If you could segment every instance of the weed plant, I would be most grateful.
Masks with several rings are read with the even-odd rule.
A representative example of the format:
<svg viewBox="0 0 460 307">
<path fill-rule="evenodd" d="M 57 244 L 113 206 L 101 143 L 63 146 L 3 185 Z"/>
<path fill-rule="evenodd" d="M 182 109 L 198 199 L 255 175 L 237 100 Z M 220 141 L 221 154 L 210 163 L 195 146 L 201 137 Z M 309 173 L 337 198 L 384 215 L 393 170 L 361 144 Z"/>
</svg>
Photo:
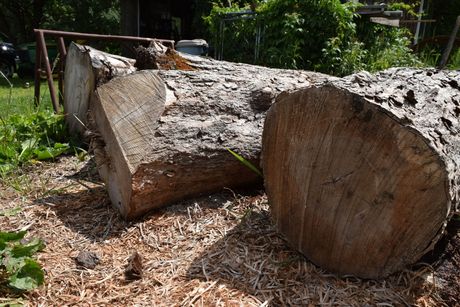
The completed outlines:
<svg viewBox="0 0 460 307">
<path fill-rule="evenodd" d="M 42 85 L 41 91 L 43 95 L 42 103 L 39 107 L 35 107 L 33 89 L 31 80 L 21 80 L 17 78 L 13 78 L 12 83 L 12 94 L 10 97 L 10 85 L 4 80 L 0 80 L 0 178 L 4 178 L 19 166 L 38 160 L 52 159 L 64 153 L 72 152 L 72 143 L 68 134 L 64 119 L 62 115 L 55 115 L 51 109 L 51 105 L 46 85 Z"/>
<path fill-rule="evenodd" d="M 31 290 L 43 284 L 44 280 L 44 273 L 41 267 L 33 257 L 35 253 L 43 249 L 44 245 L 43 241 L 39 239 L 24 240 L 24 236 L 26 235 L 26 231 L 10 232 L 4 232 L 0 231 L 0 295 L 5 296 L 10 296 L 24 291 Z"/>
</svg>

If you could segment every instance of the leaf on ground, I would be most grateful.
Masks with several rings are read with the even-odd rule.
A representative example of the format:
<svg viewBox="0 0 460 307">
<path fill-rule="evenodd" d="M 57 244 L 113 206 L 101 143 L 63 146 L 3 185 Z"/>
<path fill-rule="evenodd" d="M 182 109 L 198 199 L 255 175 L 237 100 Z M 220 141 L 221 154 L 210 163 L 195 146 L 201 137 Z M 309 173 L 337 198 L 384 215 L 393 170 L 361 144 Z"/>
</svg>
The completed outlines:
<svg viewBox="0 0 460 307">
<path fill-rule="evenodd" d="M 14 274 L 18 269 L 19 268 L 24 265 L 24 261 L 25 259 L 24 257 L 18 258 L 12 257 L 9 252 L 8 250 L 3 257 L 2 263 L 1 264 L 5 267 L 6 271 L 10 274 Z"/>
<path fill-rule="evenodd" d="M 12 232 L 4 232 L 0 231 L 0 241 L 6 242 L 13 241 L 18 241 L 24 238 L 26 231 Z"/>
<path fill-rule="evenodd" d="M 35 138 L 31 138 L 26 140 L 21 143 L 21 152 L 18 158 L 20 161 L 27 160 L 29 159 L 34 148 L 38 142 L 39 141 Z"/>
<path fill-rule="evenodd" d="M 53 147 L 42 147 L 38 149 L 34 150 L 34 154 L 36 155 L 38 160 L 41 160 L 52 159 L 62 154 L 67 152 L 70 148 L 69 144 L 65 143 L 55 143 Z"/>
<path fill-rule="evenodd" d="M 25 259 L 24 264 L 15 274 L 11 275 L 8 281 L 10 286 L 20 290 L 30 290 L 35 288 L 43 284 L 44 280 L 44 273 L 42 269 L 39 264 L 35 261 L 31 259 Z"/>
<path fill-rule="evenodd" d="M 13 257 L 30 257 L 35 253 L 38 251 L 42 250 L 44 248 L 44 244 L 42 240 L 35 238 L 26 244 L 20 244 L 16 245 L 12 248 L 11 253 Z"/>
</svg>

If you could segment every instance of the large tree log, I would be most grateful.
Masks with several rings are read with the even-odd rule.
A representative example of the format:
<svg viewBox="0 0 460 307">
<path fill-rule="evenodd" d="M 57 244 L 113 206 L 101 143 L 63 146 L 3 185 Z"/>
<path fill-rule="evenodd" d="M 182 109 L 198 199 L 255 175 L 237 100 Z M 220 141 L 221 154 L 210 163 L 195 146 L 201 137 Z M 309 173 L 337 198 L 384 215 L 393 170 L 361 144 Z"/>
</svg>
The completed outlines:
<svg viewBox="0 0 460 307">
<path fill-rule="evenodd" d="M 460 106 L 460 77 L 458 73 L 432 70 L 391 69 L 373 76 L 363 73 L 328 82 L 321 86 L 314 86 L 280 97 L 268 112 L 264 127 L 262 163 L 265 179 L 265 185 L 275 223 L 290 243 L 315 263 L 331 271 L 368 278 L 377 278 L 386 276 L 415 262 L 434 246 L 453 212 L 458 210 L 460 179 L 460 128 L 459 124 Z"/>
<path fill-rule="evenodd" d="M 249 65 L 223 62 L 197 57 L 182 55 L 192 70 L 187 71 L 169 70 L 148 70 L 115 79 L 97 88 L 90 107 L 95 129 L 100 135 L 98 160 L 100 172 L 107 185 L 112 202 L 126 218 L 133 218 L 151 210 L 191 196 L 219 190 L 225 187 L 235 187 L 253 184 L 259 180 L 257 176 L 235 159 L 226 149 L 231 149 L 254 163 L 258 164 L 261 147 L 262 126 L 266 111 L 280 91 L 289 91 L 309 85 L 312 80 L 326 79 L 324 75 L 308 72 L 271 69 Z"/>
<path fill-rule="evenodd" d="M 106 53 L 90 47 L 72 43 L 69 47 L 66 59 L 66 66 L 64 82 L 64 108 L 66 115 L 66 121 L 68 124 L 70 132 L 77 132 L 82 134 L 86 129 L 88 122 L 87 117 L 87 113 L 89 106 L 89 100 L 97 85 L 100 85 L 115 77 L 133 73 L 136 69 L 134 66 L 135 60 L 119 56 Z"/>
</svg>

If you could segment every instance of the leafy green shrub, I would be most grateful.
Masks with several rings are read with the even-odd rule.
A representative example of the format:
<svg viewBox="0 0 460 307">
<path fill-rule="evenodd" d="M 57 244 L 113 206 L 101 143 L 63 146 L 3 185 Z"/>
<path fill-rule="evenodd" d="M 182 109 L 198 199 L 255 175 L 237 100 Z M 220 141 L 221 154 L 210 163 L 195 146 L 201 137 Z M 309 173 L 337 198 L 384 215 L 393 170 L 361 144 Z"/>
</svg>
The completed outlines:
<svg viewBox="0 0 460 307">
<path fill-rule="evenodd" d="M 262 27 L 262 39 L 258 64 L 274 67 L 313 70 L 340 76 L 347 75 L 360 70 L 376 71 L 395 66 L 421 66 L 420 62 L 409 47 L 408 31 L 401 29 L 376 25 L 354 14 L 356 9 L 360 5 L 353 2 L 343 4 L 338 0 L 268 0 L 261 3 L 257 10 L 257 19 L 249 21 L 245 19 L 233 22 L 231 29 L 226 27 L 225 38 L 225 59 L 244 62 L 252 62 L 253 58 L 254 46 L 243 42 L 254 42 L 257 25 Z M 220 40 L 218 36 L 221 14 L 231 11 L 244 10 L 249 8 L 249 4 L 241 6 L 223 7 L 219 1 L 206 19 L 210 32 L 214 34 L 214 44 Z M 394 3 L 392 8 L 404 9 L 409 14 L 415 14 L 413 6 L 402 3 Z M 229 41 L 231 46 L 227 47 Z"/>
<path fill-rule="evenodd" d="M 36 239 L 32 239 L 23 244 L 22 242 L 26 233 L 24 230 L 19 232 L 0 232 L 0 293 L 8 292 L 7 288 L 18 291 L 24 291 L 33 289 L 44 283 L 44 273 L 40 265 L 32 258 L 34 254 L 44 248 L 44 244 L 42 240 Z"/>
<path fill-rule="evenodd" d="M 393 67 L 415 67 L 423 65 L 415 54 L 414 54 L 410 48 L 410 41 L 409 39 L 410 31 L 404 28 L 396 28 L 375 24 L 368 21 L 360 20 L 358 23 L 358 32 L 357 30 L 358 40 L 362 42 L 364 48 L 367 52 L 366 56 L 363 60 L 365 64 L 365 69 L 371 71 L 377 71 Z"/>
<path fill-rule="evenodd" d="M 0 174 L 6 173 L 28 161 L 34 159 L 41 160 L 52 159 L 62 154 L 70 151 L 71 147 L 68 142 L 70 138 L 67 131 L 63 116 L 54 114 L 50 111 L 39 111 L 26 115 L 15 114 L 5 119 L 0 118 Z"/>
<path fill-rule="evenodd" d="M 253 18 L 236 19 L 224 22 L 226 23 L 221 25 L 221 19 L 225 14 L 233 12 L 242 12 L 249 9 L 249 5 L 244 5 L 240 7 L 237 3 L 233 3 L 230 7 L 222 7 L 220 3 L 214 3 L 214 4 L 209 15 L 204 17 L 204 22 L 212 35 L 210 41 L 215 48 L 216 55 L 220 52 L 221 46 L 226 60 L 237 62 L 252 62 L 254 59 L 255 33 L 257 29 L 257 20 Z M 221 32 L 221 26 L 223 27 Z"/>
<path fill-rule="evenodd" d="M 361 57 L 354 42 L 355 32 L 355 24 L 353 20 L 353 6 L 341 4 L 339 0 L 271 0 L 261 6 L 258 11 L 265 26 L 262 48 L 263 52 L 262 61 L 265 65 L 286 68 L 298 68 L 321 71 L 335 74 L 336 69 L 342 70 L 341 66 L 347 52 L 352 57 Z M 352 53 L 347 51 L 353 49 Z"/>
</svg>

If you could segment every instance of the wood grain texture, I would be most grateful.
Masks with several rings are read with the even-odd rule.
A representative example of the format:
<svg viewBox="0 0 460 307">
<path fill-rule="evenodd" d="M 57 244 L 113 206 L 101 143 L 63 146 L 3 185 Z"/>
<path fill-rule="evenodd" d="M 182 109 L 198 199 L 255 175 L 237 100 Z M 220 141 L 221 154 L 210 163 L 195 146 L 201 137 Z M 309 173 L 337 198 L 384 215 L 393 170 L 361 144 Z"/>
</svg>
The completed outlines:
<svg viewBox="0 0 460 307">
<path fill-rule="evenodd" d="M 132 177 L 148 152 L 146 148 L 153 147 L 153 135 L 158 124 L 158 119 L 164 110 L 164 103 L 166 95 L 166 90 L 164 84 L 154 72 L 143 72 L 130 75 L 126 78 L 117 78 L 98 88 L 91 99 L 91 127 L 95 130 L 101 139 L 96 142 L 95 155 L 99 171 L 104 180 L 113 204 L 125 216 L 129 216 L 133 208 L 129 207 L 132 197 Z"/>
<path fill-rule="evenodd" d="M 228 147 L 258 166 L 261 147 L 262 129 L 266 111 L 280 92 L 293 90 L 310 85 L 313 80 L 326 79 L 325 75 L 307 72 L 270 69 L 256 66 L 223 62 L 183 55 L 194 69 L 189 71 L 169 70 L 148 70 L 115 79 L 97 88 L 96 93 L 90 108 L 96 128 L 102 139 L 101 147 L 105 153 L 98 164 L 107 184 L 112 201 L 126 218 L 134 218 L 152 210 L 192 196 L 221 190 L 225 187 L 231 188 L 254 185 L 262 179 L 238 161 L 227 151 Z M 165 109 L 160 113 L 150 111 L 148 104 L 154 104 L 156 110 Z M 149 96 L 147 100 L 138 95 Z M 152 89 L 158 93 L 153 96 Z M 143 118 L 148 115 L 148 120 Z"/>
<path fill-rule="evenodd" d="M 386 276 L 415 262 L 435 244 L 453 212 L 458 210 L 460 177 L 460 145 L 459 124 L 460 78 L 458 73 L 430 70 L 393 69 L 374 75 L 362 73 L 341 79 L 336 79 L 281 97 L 268 112 L 264 130 L 262 164 L 265 177 L 265 185 L 275 222 L 292 246 L 299 250 L 315 263 L 331 271 L 341 274 L 351 274 L 366 278 L 378 278 Z"/>
<path fill-rule="evenodd" d="M 66 121 L 68 124 L 70 132 L 83 134 L 88 123 L 87 114 L 90 98 L 97 85 L 100 85 L 115 77 L 132 73 L 136 70 L 133 59 L 123 57 L 106 53 L 90 47 L 71 43 L 66 58 L 66 65 L 64 83 L 64 108 L 66 115 Z"/>
</svg>

